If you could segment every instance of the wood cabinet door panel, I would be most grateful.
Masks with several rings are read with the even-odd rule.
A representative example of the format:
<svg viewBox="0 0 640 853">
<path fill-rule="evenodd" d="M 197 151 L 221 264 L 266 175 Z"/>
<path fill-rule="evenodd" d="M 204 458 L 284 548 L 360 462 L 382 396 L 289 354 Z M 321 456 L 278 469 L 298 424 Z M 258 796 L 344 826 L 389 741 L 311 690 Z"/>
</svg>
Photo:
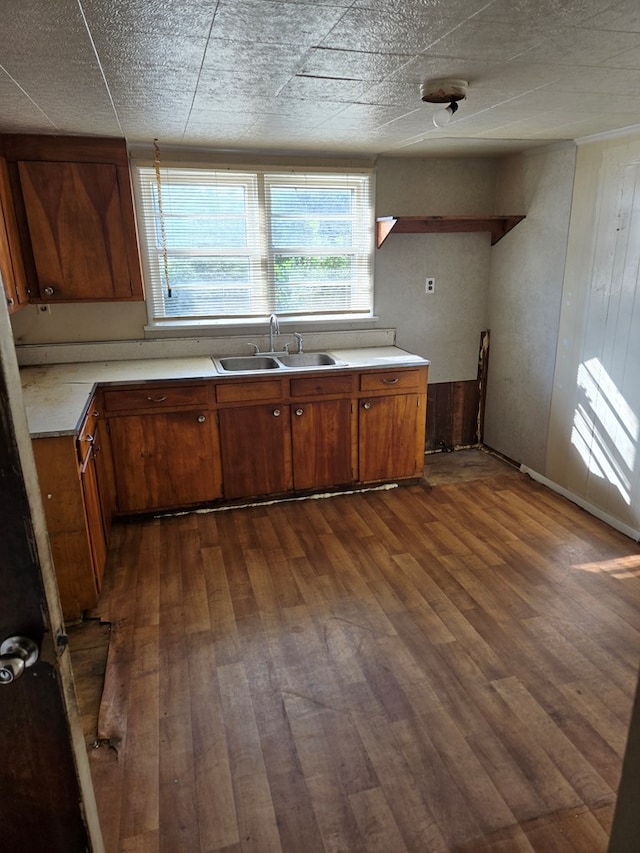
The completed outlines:
<svg viewBox="0 0 640 853">
<path fill-rule="evenodd" d="M 28 302 L 28 297 L 25 274 L 18 235 L 12 198 L 7 162 L 5 158 L 0 157 L 0 276 L 3 282 L 10 314 Z"/>
<path fill-rule="evenodd" d="M 214 416 L 197 411 L 181 412 L 162 412 L 146 415 L 129 415 L 110 419 L 110 442 L 114 468 L 118 511 L 122 513 L 144 511 L 159 508 L 170 508 L 205 502 L 221 496 L 221 481 L 219 471 L 219 456 Z"/>
<path fill-rule="evenodd" d="M 93 560 L 93 567 L 97 592 L 100 593 L 107 555 L 107 542 L 102 513 L 96 469 L 95 459 L 92 453 L 88 459 L 82 473 L 82 486 L 88 534 Z"/>
<path fill-rule="evenodd" d="M 425 416 L 424 395 L 408 394 L 359 400 L 359 475 L 362 482 L 405 478 L 417 476 L 422 470 L 424 450 L 424 420 Z"/>
<path fill-rule="evenodd" d="M 309 402 L 292 405 L 292 436 L 294 488 L 300 490 L 321 488 L 353 482 L 352 463 L 351 426 L 351 402 L 348 398 L 318 402 Z"/>
<path fill-rule="evenodd" d="M 273 405 L 237 407 L 219 410 L 222 467 L 225 498 L 234 498 L 283 493 L 291 488 L 290 415 L 290 406 Z"/>
<path fill-rule="evenodd" d="M 111 164 L 83 163 L 19 162 L 18 167 L 41 298 L 63 301 L 129 299 L 134 296 L 123 220 L 117 167 Z M 53 294 L 45 294 L 45 288 L 52 288 Z"/>
</svg>

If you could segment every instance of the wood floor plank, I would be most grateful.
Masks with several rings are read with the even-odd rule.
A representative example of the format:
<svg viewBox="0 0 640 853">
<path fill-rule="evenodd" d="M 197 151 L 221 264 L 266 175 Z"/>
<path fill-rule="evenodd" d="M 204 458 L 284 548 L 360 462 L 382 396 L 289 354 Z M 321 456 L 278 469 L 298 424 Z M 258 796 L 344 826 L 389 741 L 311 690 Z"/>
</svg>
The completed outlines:
<svg viewBox="0 0 640 853">
<path fill-rule="evenodd" d="M 282 848 L 258 735 L 245 671 L 242 664 L 229 664 L 217 669 L 229 754 L 229 758 L 239 830 L 243 851 L 262 851 L 266 849 L 278 853 Z"/>
<path fill-rule="evenodd" d="M 188 656 L 189 680 L 191 699 L 191 723 L 194 759 L 194 789 L 192 793 L 197 809 L 197 823 L 199 831 L 200 849 L 204 851 L 222 849 L 239 843 L 239 833 L 225 728 L 225 721 L 221 705 L 216 674 L 217 663 L 212 633 L 190 634 Z"/>
<path fill-rule="evenodd" d="M 367 853 L 387 853 L 392 850 L 396 853 L 407 853 L 407 848 L 384 795 L 381 789 L 376 788 L 350 795 L 349 800 L 362 836 L 366 841 L 366 847 Z"/>
<path fill-rule="evenodd" d="M 584 802 L 599 802 L 612 796 L 614 792 L 587 761 L 535 699 L 515 677 L 495 681 L 493 685 L 499 694 L 519 718 L 531 730 L 553 762 Z"/>
</svg>

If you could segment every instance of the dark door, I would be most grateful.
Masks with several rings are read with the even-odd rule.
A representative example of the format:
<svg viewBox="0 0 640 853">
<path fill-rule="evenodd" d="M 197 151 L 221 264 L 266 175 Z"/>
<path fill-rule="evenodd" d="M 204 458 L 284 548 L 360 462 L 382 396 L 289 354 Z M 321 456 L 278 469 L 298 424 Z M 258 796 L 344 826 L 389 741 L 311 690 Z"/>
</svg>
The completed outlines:
<svg viewBox="0 0 640 853">
<path fill-rule="evenodd" d="M 40 658 L 11 682 L 11 659 L 0 660 L 0 848 L 7 853 L 68 853 L 103 850 L 84 742 L 77 717 L 68 650 L 64 643 L 64 632 L 30 442 L 26 426 L 11 329 L 4 300 L 0 300 L 0 643 L 13 636 L 24 636 L 36 642 Z"/>
</svg>

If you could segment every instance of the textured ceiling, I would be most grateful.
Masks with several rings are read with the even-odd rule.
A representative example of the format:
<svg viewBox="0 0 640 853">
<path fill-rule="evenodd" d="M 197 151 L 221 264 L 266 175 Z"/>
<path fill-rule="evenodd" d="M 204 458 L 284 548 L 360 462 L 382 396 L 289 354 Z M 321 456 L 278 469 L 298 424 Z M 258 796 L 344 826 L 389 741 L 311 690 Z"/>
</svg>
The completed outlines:
<svg viewBox="0 0 640 853">
<path fill-rule="evenodd" d="M 640 4 L 633 0 L 307 0 L 0 0 L 0 131 L 125 136 L 131 144 L 147 144 L 157 137 L 162 145 L 323 154 L 403 155 L 504 153 L 551 141 L 576 138 L 640 124 Z M 435 129 L 430 118 L 435 108 L 420 101 L 419 86 L 425 79 L 446 76 L 469 80 L 469 95 L 447 129 Z"/>
</svg>

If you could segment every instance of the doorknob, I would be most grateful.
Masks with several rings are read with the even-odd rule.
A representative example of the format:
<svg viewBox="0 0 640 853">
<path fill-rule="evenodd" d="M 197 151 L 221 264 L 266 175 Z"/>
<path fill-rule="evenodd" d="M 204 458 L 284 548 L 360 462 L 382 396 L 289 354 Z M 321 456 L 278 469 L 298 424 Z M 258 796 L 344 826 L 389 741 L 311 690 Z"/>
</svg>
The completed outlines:
<svg viewBox="0 0 640 853">
<path fill-rule="evenodd" d="M 0 685 L 10 684 L 22 675 L 25 669 L 29 667 L 37 661 L 39 654 L 38 646 L 34 641 L 28 638 L 19 636 L 13 636 L 4 640 L 0 647 Z"/>
</svg>

